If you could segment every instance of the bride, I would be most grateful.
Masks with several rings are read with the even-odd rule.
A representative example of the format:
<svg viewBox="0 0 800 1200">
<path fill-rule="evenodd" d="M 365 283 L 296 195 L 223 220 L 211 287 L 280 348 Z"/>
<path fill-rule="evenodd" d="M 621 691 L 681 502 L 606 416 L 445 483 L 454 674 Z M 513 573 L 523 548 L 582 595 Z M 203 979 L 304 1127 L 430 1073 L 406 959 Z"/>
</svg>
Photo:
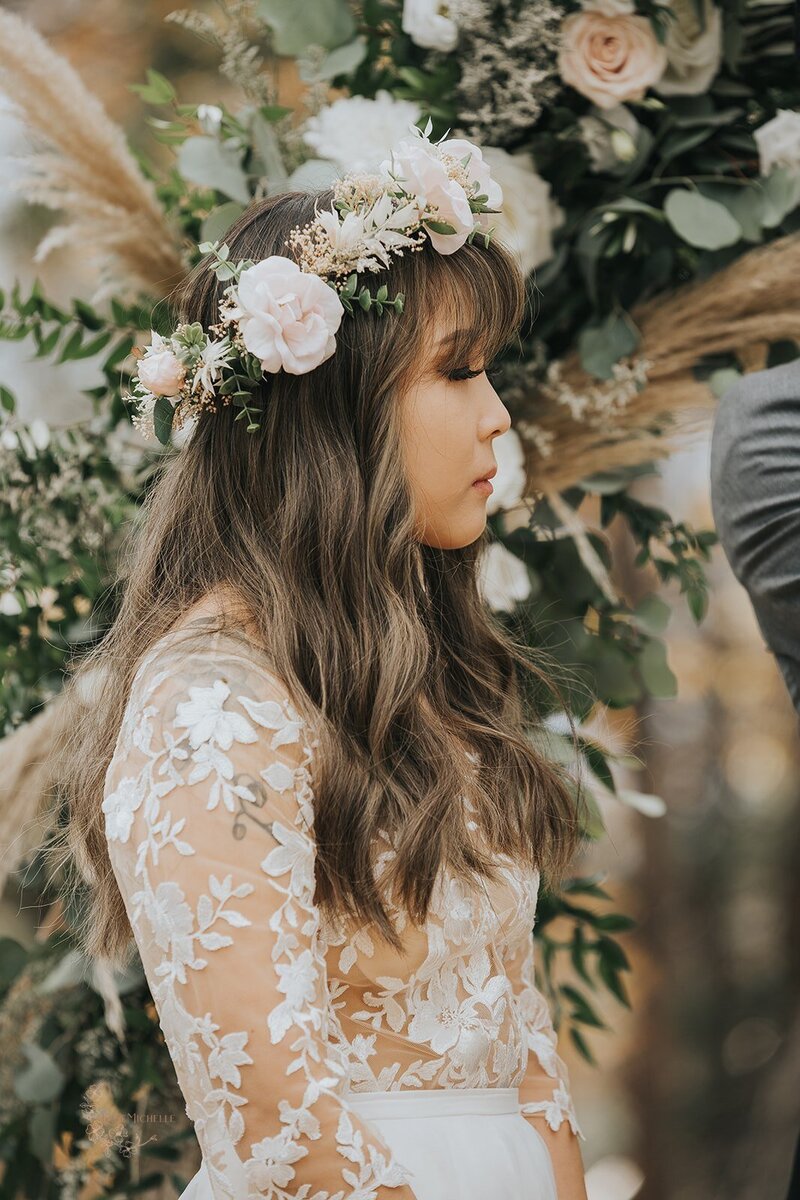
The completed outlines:
<svg viewBox="0 0 800 1200">
<path fill-rule="evenodd" d="M 478 589 L 496 439 L 511 420 L 487 372 L 524 317 L 524 283 L 512 258 L 487 227 L 502 197 L 476 147 L 461 140 L 431 144 L 419 130 L 394 151 L 388 174 L 346 177 L 327 193 L 283 193 L 251 205 L 197 266 L 175 298 L 176 325 L 154 339 L 137 365 L 135 425 L 178 446 L 164 460 L 134 533 L 116 621 L 69 681 L 78 720 L 63 753 L 70 844 L 93 891 L 84 948 L 118 962 L 138 950 L 203 1158 L 186 1200 L 259 1197 L 311 1200 L 585 1200 L 579 1126 L 546 1000 L 537 986 L 532 935 L 540 880 L 556 885 L 580 841 L 577 804 L 567 780 L 528 737 L 548 676 L 492 616 Z"/>
</svg>

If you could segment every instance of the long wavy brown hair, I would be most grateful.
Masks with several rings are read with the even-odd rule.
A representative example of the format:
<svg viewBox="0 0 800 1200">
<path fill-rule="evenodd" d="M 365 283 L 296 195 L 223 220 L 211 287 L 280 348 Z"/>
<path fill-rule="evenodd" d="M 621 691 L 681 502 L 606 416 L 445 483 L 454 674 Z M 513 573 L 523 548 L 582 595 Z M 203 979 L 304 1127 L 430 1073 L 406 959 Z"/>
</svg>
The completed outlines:
<svg viewBox="0 0 800 1200">
<path fill-rule="evenodd" d="M 375 292 L 382 282 L 407 298 L 403 315 L 357 311 L 341 321 L 335 354 L 307 376 L 278 373 L 265 382 L 260 429 L 249 434 L 231 405 L 202 416 L 179 449 L 166 452 L 144 499 L 119 567 L 120 604 L 113 622 L 66 680 L 74 716 L 58 755 L 57 784 L 66 820 L 53 851 L 72 855 L 71 899 L 77 883 L 89 884 L 78 939 L 86 953 L 121 961 L 130 949 L 131 930 L 108 856 L 101 806 L 105 774 L 113 753 L 133 677 L 143 654 L 209 592 L 233 594 L 300 711 L 312 713 L 319 740 L 314 771 L 317 904 L 373 927 L 399 951 L 403 946 L 371 872 L 371 850 L 378 828 L 390 831 L 396 854 L 384 879 L 413 922 L 424 923 L 438 871 L 444 865 L 463 879 L 497 879 L 495 854 L 509 854 L 539 868 L 551 887 L 565 872 L 581 838 L 576 785 L 535 747 L 538 699 L 557 686 L 528 646 L 512 637 L 484 602 L 479 587 L 479 568 L 489 531 L 463 549 L 438 550 L 415 537 L 414 505 L 403 465 L 399 402 L 425 357 L 434 319 L 455 332 L 447 369 L 493 359 L 514 340 L 527 313 L 526 286 L 514 259 L 500 243 L 479 238 L 446 256 L 430 246 L 394 259 L 389 270 L 363 277 Z M 233 261 L 286 253 L 290 230 L 313 219 L 315 204 L 329 206 L 334 193 L 292 191 L 252 204 L 226 234 Z M 224 286 L 203 261 L 171 300 L 174 319 L 212 325 Z M 492 851 L 478 850 L 466 830 L 463 805 L 453 802 L 469 788 Z M 233 610 L 221 613 L 218 628 L 240 623 Z M 479 756 L 476 773 L 464 754 L 465 743 Z"/>
</svg>

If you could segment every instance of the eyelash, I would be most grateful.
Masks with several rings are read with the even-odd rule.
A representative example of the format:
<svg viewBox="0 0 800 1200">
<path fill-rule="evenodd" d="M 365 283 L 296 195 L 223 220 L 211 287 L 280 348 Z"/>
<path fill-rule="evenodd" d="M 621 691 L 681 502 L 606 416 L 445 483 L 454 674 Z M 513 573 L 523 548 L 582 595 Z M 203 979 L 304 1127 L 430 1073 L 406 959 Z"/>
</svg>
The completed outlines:
<svg viewBox="0 0 800 1200">
<path fill-rule="evenodd" d="M 446 377 L 450 380 L 456 382 L 469 380 L 477 377 L 485 372 L 490 380 L 493 381 L 500 376 L 500 368 L 494 368 L 490 366 L 478 371 L 474 371 L 466 367 L 460 368 L 448 373 Z"/>
</svg>

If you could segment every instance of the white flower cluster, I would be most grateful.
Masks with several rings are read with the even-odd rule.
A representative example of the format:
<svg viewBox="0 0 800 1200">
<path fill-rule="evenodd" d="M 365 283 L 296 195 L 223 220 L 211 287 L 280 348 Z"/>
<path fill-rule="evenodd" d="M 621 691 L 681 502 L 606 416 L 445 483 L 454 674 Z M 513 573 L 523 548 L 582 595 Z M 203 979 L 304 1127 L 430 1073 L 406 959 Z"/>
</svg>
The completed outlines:
<svg viewBox="0 0 800 1200">
<path fill-rule="evenodd" d="M 351 172 L 335 183 L 331 209 L 317 212 L 313 221 L 292 231 L 287 243 L 295 256 L 272 255 L 258 262 L 230 262 L 227 244 L 203 243 L 199 249 L 213 256 L 210 266 L 221 280 L 230 280 L 219 307 L 220 320 L 206 332 L 199 323 L 179 325 L 169 337 L 152 331 L 126 399 L 136 406 L 133 425 L 146 437 L 168 443 L 172 431 L 218 402 L 236 404 L 248 419 L 248 432 L 258 428 L 255 390 L 263 376 L 281 371 L 299 375 L 315 369 L 335 352 L 337 331 L 344 313 L 355 309 L 403 312 L 404 295 L 389 298 L 385 284 L 373 296 L 366 286 L 358 287 L 358 274 L 386 269 L 393 256 L 420 248 L 427 237 L 440 254 L 454 253 L 479 232 L 487 244 L 491 237 L 490 214 L 498 213 L 504 196 L 478 146 L 464 139 L 429 140 L 432 124 L 429 120 L 424 131 L 412 124 L 410 138 L 401 139 L 375 173 Z"/>
</svg>

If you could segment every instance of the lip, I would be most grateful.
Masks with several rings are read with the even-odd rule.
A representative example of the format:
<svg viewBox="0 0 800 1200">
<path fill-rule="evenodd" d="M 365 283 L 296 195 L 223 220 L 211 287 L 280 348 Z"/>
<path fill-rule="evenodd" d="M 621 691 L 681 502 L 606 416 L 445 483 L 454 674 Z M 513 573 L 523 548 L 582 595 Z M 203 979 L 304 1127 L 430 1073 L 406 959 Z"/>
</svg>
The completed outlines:
<svg viewBox="0 0 800 1200">
<path fill-rule="evenodd" d="M 481 476 L 472 481 L 477 484 L 478 482 L 491 480 L 497 473 L 497 465 L 496 465 Z"/>
</svg>

